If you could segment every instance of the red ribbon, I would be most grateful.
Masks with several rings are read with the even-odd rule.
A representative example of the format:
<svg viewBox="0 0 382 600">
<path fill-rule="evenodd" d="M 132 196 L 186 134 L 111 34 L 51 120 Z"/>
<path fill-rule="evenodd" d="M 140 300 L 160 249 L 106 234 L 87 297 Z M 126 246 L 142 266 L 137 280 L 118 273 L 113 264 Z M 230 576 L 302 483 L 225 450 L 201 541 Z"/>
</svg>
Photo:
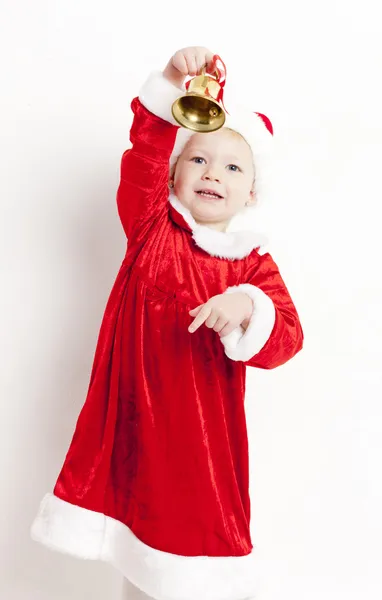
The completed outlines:
<svg viewBox="0 0 382 600">
<path fill-rule="evenodd" d="M 217 101 L 221 102 L 225 112 L 229 114 L 224 104 L 223 98 L 223 94 L 224 88 L 226 81 L 226 66 L 225 64 L 219 55 L 214 55 L 212 61 L 212 65 L 210 70 L 217 73 L 217 81 L 220 85 L 220 89 L 217 97 Z M 273 126 L 269 118 L 265 115 L 263 113 L 255 112 L 263 121 L 268 131 L 273 135 Z M 185 85 L 187 91 L 191 80 L 190 79 Z"/>
<path fill-rule="evenodd" d="M 220 89 L 218 94 L 217 99 L 222 105 L 226 113 L 229 114 L 224 104 L 223 98 L 223 94 L 224 88 L 226 81 L 226 70 L 227 72 L 226 66 L 220 56 L 214 54 L 213 59 L 213 66 L 214 70 L 218 72 L 218 78 L 217 80 L 220 86 Z"/>
<path fill-rule="evenodd" d="M 221 103 L 226 113 L 229 114 L 224 105 L 223 96 L 223 89 L 225 85 L 226 81 L 226 67 L 222 59 L 218 55 L 214 55 L 212 61 L 212 66 L 210 70 L 216 71 L 218 76 L 216 79 L 220 86 L 220 89 L 217 97 L 217 101 Z M 190 84 L 191 78 L 185 85 L 187 91 Z"/>
<path fill-rule="evenodd" d="M 218 78 L 217 80 L 221 87 L 218 95 L 217 100 L 221 102 L 226 113 L 229 114 L 224 104 L 223 99 L 223 89 L 225 85 L 226 81 L 226 67 L 223 61 L 220 56 L 214 54 L 213 59 L 213 64 L 214 70 L 216 70 L 218 74 Z M 268 117 L 264 113 L 255 112 L 263 121 L 268 131 L 272 136 L 274 132 L 272 123 Z"/>
</svg>

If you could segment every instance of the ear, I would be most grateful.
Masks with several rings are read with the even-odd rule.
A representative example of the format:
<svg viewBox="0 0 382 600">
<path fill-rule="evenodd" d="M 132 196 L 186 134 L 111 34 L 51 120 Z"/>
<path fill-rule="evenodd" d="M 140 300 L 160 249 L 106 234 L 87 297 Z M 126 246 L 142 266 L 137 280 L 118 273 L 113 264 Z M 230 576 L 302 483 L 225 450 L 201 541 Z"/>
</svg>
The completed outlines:
<svg viewBox="0 0 382 600">
<path fill-rule="evenodd" d="M 173 187 L 175 180 L 176 166 L 177 168 L 178 159 L 172 166 L 169 173 L 169 186 L 172 182 L 173 185 L 171 186 Z"/>
<path fill-rule="evenodd" d="M 176 160 L 171 169 L 172 180 L 173 178 L 174 180 L 176 171 L 180 156 L 178 156 Z"/>
<path fill-rule="evenodd" d="M 171 188 L 175 187 L 174 186 L 174 180 L 175 170 L 174 166 L 170 169 L 168 177 L 168 186 Z"/>
<path fill-rule="evenodd" d="M 255 191 L 253 190 L 251 190 L 249 194 L 249 196 L 247 202 L 246 201 L 246 206 L 251 206 L 255 205 L 257 200 Z"/>
</svg>

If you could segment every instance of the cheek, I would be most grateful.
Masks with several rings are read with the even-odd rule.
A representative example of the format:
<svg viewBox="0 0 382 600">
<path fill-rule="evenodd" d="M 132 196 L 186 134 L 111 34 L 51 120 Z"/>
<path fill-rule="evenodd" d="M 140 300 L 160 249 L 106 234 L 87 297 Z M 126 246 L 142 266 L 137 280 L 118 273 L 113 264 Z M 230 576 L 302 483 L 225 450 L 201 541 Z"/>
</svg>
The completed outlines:
<svg viewBox="0 0 382 600">
<path fill-rule="evenodd" d="M 245 176 L 247 177 L 241 177 L 236 179 L 233 183 L 235 190 L 239 193 L 243 195 L 248 195 L 250 192 L 252 188 L 252 179 L 253 178 Z"/>
<path fill-rule="evenodd" d="M 241 195 L 245 193 L 247 188 L 247 186 L 243 181 L 242 179 L 237 178 L 231 178 L 227 186 L 229 190 L 232 195 Z"/>
<path fill-rule="evenodd" d="M 195 176 L 194 169 L 193 169 L 188 166 L 183 166 L 178 172 L 176 175 L 175 180 L 180 188 L 191 184 L 195 180 Z"/>
<path fill-rule="evenodd" d="M 239 208 L 245 205 L 249 198 L 251 187 L 248 182 L 240 181 L 231 181 L 228 187 L 229 192 L 229 196 L 232 204 Z"/>
</svg>

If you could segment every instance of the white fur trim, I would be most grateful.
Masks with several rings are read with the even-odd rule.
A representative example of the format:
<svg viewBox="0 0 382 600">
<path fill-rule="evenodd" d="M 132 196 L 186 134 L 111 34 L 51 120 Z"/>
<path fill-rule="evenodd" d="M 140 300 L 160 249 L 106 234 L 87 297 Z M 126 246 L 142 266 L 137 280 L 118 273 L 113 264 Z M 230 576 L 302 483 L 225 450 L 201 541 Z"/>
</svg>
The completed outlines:
<svg viewBox="0 0 382 600">
<path fill-rule="evenodd" d="M 192 230 L 192 235 L 196 244 L 211 255 L 222 258 L 237 259 L 241 259 L 250 254 L 256 248 L 265 244 L 269 241 L 266 236 L 260 233 L 253 231 L 234 231 L 220 232 L 203 225 L 198 225 L 189 210 L 183 206 L 172 190 L 170 190 L 169 197 L 169 202 L 177 212 L 181 214 Z"/>
<path fill-rule="evenodd" d="M 85 559 L 100 560 L 110 563 L 137 587 L 156 600 L 239 600 L 255 594 L 259 584 L 259 578 L 254 553 L 241 557 L 182 556 L 160 551 L 148 546 L 138 539 L 128 527 L 113 518 L 77 506 L 64 501 L 49 492 L 42 500 L 38 514 L 32 526 L 31 533 L 32 538 L 52 549 Z"/>
<path fill-rule="evenodd" d="M 254 304 L 254 309 L 246 332 L 241 326 L 226 336 L 220 338 L 224 346 L 226 355 L 233 360 L 238 361 L 248 361 L 258 353 L 264 346 L 268 340 L 272 332 L 275 323 L 276 313 L 274 304 L 270 297 L 259 288 L 250 284 L 242 284 L 228 288 L 224 293 L 229 293 L 243 292 L 249 295 Z"/>
<path fill-rule="evenodd" d="M 179 88 L 175 86 L 168 80 L 164 77 L 162 72 L 153 70 L 141 88 L 139 94 L 139 98 L 142 104 L 151 112 L 157 116 L 178 127 L 178 130 L 172 154 L 170 158 L 170 169 L 182 152 L 187 142 L 195 132 L 179 126 L 177 122 L 173 117 L 171 108 L 174 101 L 185 93 L 185 87 Z"/>
<path fill-rule="evenodd" d="M 179 126 L 172 115 L 171 107 L 174 101 L 179 97 L 184 94 L 184 90 L 173 85 L 169 80 L 164 77 L 162 72 L 158 71 L 152 71 L 144 83 L 139 92 L 139 98 L 141 102 L 150 112 L 174 125 Z"/>
<path fill-rule="evenodd" d="M 260 116 L 244 107 L 237 105 L 231 107 L 231 103 L 229 108 L 230 114 L 226 116 L 226 121 L 225 126 L 230 128 L 236 131 L 244 137 L 251 148 L 255 167 L 255 190 L 258 207 L 271 195 L 271 187 L 273 140 L 273 136 L 267 129 L 263 121 Z"/>
</svg>

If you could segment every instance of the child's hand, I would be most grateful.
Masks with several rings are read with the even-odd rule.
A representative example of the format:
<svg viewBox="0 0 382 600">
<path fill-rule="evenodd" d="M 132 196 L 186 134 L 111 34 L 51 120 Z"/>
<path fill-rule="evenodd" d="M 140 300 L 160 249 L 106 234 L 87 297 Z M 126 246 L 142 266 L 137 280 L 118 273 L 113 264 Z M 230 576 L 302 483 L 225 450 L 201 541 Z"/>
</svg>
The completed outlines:
<svg viewBox="0 0 382 600">
<path fill-rule="evenodd" d="M 189 47 L 177 51 L 172 57 L 164 70 L 163 75 L 172 83 L 178 87 L 182 85 L 186 76 L 194 76 L 200 73 L 201 69 L 205 67 L 207 72 L 212 74 L 214 71 L 213 61 L 212 60 L 214 55 L 211 51 L 204 47 Z"/>
<path fill-rule="evenodd" d="M 247 294 L 240 292 L 229 294 L 220 294 L 209 299 L 207 303 L 199 306 L 189 312 L 190 315 L 195 318 L 189 327 L 188 331 L 192 333 L 198 329 L 203 324 L 217 332 L 220 337 L 227 335 L 240 325 L 246 323 L 247 326 L 254 308 L 252 299 Z"/>
</svg>

